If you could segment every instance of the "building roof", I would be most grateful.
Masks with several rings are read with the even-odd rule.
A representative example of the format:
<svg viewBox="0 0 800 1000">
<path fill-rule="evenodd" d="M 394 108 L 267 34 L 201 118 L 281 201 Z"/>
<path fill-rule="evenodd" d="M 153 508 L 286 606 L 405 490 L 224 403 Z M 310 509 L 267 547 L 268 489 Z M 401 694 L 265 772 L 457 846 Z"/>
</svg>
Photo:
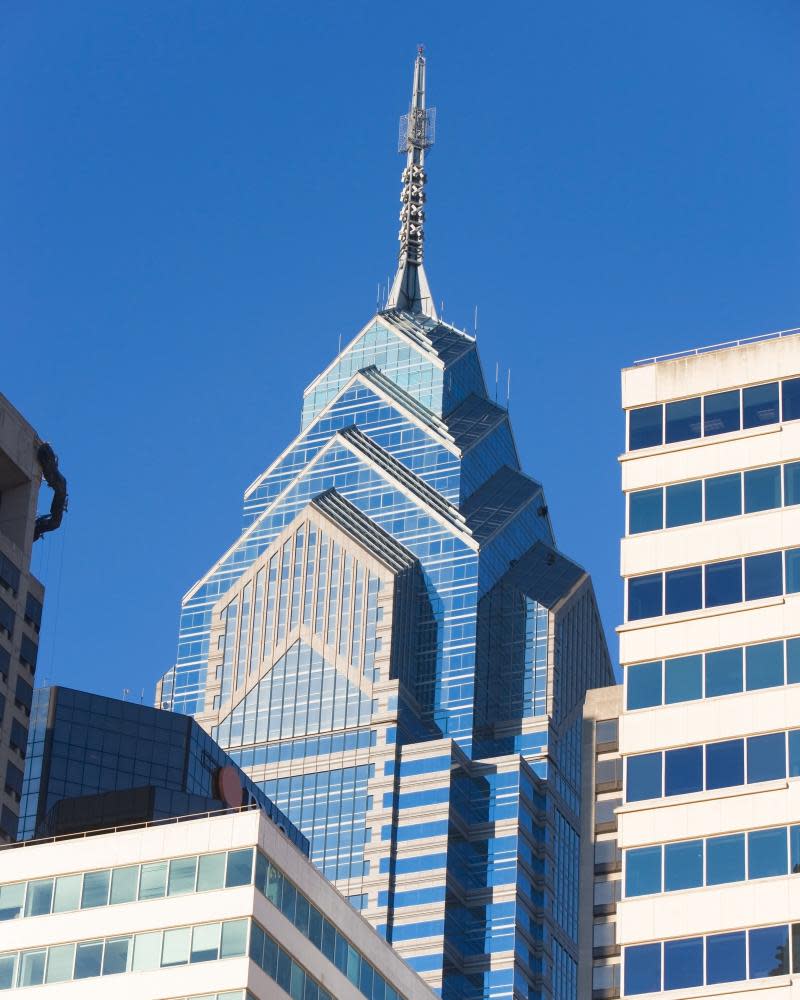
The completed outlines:
<svg viewBox="0 0 800 1000">
<path fill-rule="evenodd" d="M 462 453 L 467 451 L 503 422 L 508 416 L 507 410 L 486 398 L 471 393 L 446 416 L 445 421 L 449 431 Z"/>
<path fill-rule="evenodd" d="M 538 541 L 513 565 L 502 581 L 514 584 L 545 607 L 551 609 L 570 592 L 586 573 L 583 568 L 541 541 Z"/>
<path fill-rule="evenodd" d="M 541 484 L 508 466 L 502 466 L 492 477 L 465 500 L 462 506 L 462 512 L 466 519 L 468 527 L 479 542 L 485 543 L 510 520 L 542 490 Z"/>
</svg>

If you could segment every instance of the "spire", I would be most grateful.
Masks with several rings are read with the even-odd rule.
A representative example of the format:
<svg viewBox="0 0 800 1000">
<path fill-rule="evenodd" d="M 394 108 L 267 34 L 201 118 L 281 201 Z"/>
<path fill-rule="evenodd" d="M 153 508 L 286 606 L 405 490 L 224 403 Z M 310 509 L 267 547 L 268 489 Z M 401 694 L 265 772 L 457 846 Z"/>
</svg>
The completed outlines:
<svg viewBox="0 0 800 1000">
<path fill-rule="evenodd" d="M 402 184 L 399 240 L 400 244 L 399 264 L 386 307 L 422 314 L 436 320 L 437 315 L 423 265 L 423 260 L 425 183 L 427 179 L 424 169 L 425 150 L 433 145 L 435 128 L 435 108 L 425 109 L 425 86 L 426 64 L 422 46 L 419 47 L 415 62 L 412 99 L 408 114 L 400 117 L 399 152 L 406 154 L 406 166 L 401 176 Z"/>
</svg>

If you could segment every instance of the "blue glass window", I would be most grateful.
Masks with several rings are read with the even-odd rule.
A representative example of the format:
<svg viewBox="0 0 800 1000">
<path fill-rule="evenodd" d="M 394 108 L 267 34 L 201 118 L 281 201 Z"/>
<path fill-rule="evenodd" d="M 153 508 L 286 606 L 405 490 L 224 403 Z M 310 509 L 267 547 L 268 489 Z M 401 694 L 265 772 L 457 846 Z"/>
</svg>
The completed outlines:
<svg viewBox="0 0 800 1000">
<path fill-rule="evenodd" d="M 785 827 L 781 828 L 753 831 L 748 834 L 748 879 L 755 879 L 786 874 L 788 865 L 787 852 L 787 832 Z"/>
<path fill-rule="evenodd" d="M 703 985 L 703 937 L 698 937 L 664 942 L 664 991 Z"/>
<path fill-rule="evenodd" d="M 706 745 L 706 788 L 710 790 L 744 784 L 744 742 L 741 738 Z"/>
<path fill-rule="evenodd" d="M 705 565 L 705 607 L 715 607 L 740 602 L 742 598 L 742 568 L 740 559 Z"/>
<path fill-rule="evenodd" d="M 706 959 L 707 963 L 706 982 L 710 985 L 714 984 L 741 981 L 746 979 L 746 936 L 745 931 L 713 935 L 709 935 L 706 939 Z"/>
<path fill-rule="evenodd" d="M 745 880 L 745 837 L 742 833 L 710 838 L 706 841 L 706 885 L 714 885 Z"/>
<path fill-rule="evenodd" d="M 746 650 L 746 670 L 747 690 L 753 690 L 770 687 L 779 686 L 784 683 L 784 655 L 783 642 L 778 641 L 749 646 Z"/>
<path fill-rule="evenodd" d="M 785 380 L 782 384 L 782 420 L 785 421 L 800 419 L 800 379 Z"/>
<path fill-rule="evenodd" d="M 789 828 L 790 858 L 790 872 L 794 874 L 800 872 L 800 826 L 794 825 Z M 796 970 L 800 971 L 800 967 Z"/>
<path fill-rule="evenodd" d="M 785 575 L 786 583 L 785 590 L 787 594 L 800 592 L 800 549 L 791 549 L 785 551 Z"/>
<path fill-rule="evenodd" d="M 774 466 L 765 468 L 747 471 L 744 474 L 745 513 L 749 513 L 781 507 L 781 466 Z"/>
<path fill-rule="evenodd" d="M 668 572 L 665 575 L 666 613 L 668 614 L 685 612 L 702 608 L 702 567 L 696 566 Z"/>
<path fill-rule="evenodd" d="M 668 704 L 698 699 L 702 698 L 703 666 L 701 654 L 666 660 L 664 665 L 665 673 L 665 701 Z"/>
<path fill-rule="evenodd" d="M 663 444 L 663 427 L 662 404 L 646 407 L 631 410 L 629 416 L 629 450 L 636 450 Z"/>
<path fill-rule="evenodd" d="M 632 621 L 640 619 L 658 616 L 662 614 L 662 574 L 659 573 L 628 579 L 628 619 Z"/>
<path fill-rule="evenodd" d="M 728 475 L 705 479 L 705 520 L 721 519 L 742 514 L 741 477 L 740 472 Z"/>
<path fill-rule="evenodd" d="M 626 668 L 627 696 L 627 709 L 632 710 L 660 705 L 662 701 L 662 666 L 661 661 L 640 664 Z"/>
<path fill-rule="evenodd" d="M 749 958 L 749 979 L 756 979 L 789 974 L 789 944 L 788 925 L 755 929 L 748 932 Z"/>
<path fill-rule="evenodd" d="M 779 400 L 778 383 L 763 384 L 743 389 L 743 427 L 748 428 L 766 425 L 778 422 L 779 418 Z"/>
<path fill-rule="evenodd" d="M 701 437 L 701 398 L 697 397 L 666 404 L 666 443 L 672 443 Z"/>
<path fill-rule="evenodd" d="M 670 796 L 690 793 L 702 790 L 703 784 L 703 758 L 702 747 L 695 746 L 672 750 L 668 750 L 665 754 L 664 779 L 665 789 L 665 795 Z"/>
<path fill-rule="evenodd" d="M 635 995 L 644 993 L 657 992 L 661 989 L 661 947 L 659 943 L 631 946 L 625 948 L 624 959 L 624 989 L 625 995 Z"/>
<path fill-rule="evenodd" d="M 633 534 L 661 529 L 663 525 L 663 492 L 662 488 L 632 492 L 629 497 L 629 533 Z"/>
<path fill-rule="evenodd" d="M 788 734 L 788 749 L 789 771 L 789 777 L 795 777 L 800 775 L 800 730 L 791 730 Z"/>
<path fill-rule="evenodd" d="M 661 753 L 650 753 L 627 758 L 626 801 L 630 802 L 662 797 L 662 768 Z"/>
<path fill-rule="evenodd" d="M 706 395 L 704 399 L 704 434 L 708 436 L 740 430 L 741 425 L 740 404 L 740 390 L 731 390 L 714 394 Z"/>
<path fill-rule="evenodd" d="M 743 691 L 742 648 L 738 647 L 705 654 L 705 697 L 713 697 Z"/>
<path fill-rule="evenodd" d="M 782 554 L 778 551 L 755 556 L 745 557 L 745 594 L 746 600 L 754 600 L 783 594 Z"/>
<path fill-rule="evenodd" d="M 625 853 L 625 892 L 628 897 L 657 893 L 661 893 L 661 846 L 656 846 L 629 850 Z"/>
<path fill-rule="evenodd" d="M 800 682 L 800 638 L 788 639 L 786 645 L 787 673 L 787 683 L 796 683 Z"/>
<path fill-rule="evenodd" d="M 747 783 L 753 783 L 778 779 L 786 777 L 786 737 L 784 733 L 772 733 L 764 735 L 750 737 L 747 742 Z"/>
<path fill-rule="evenodd" d="M 784 504 L 787 506 L 800 504 L 800 462 L 786 464 L 784 467 Z"/>
<path fill-rule="evenodd" d="M 664 845 L 664 886 L 666 892 L 695 887 L 703 885 L 703 840 L 694 840 Z"/>
<path fill-rule="evenodd" d="M 690 482 L 677 484 L 666 487 L 666 524 L 668 528 L 702 521 L 702 479 Z"/>
</svg>

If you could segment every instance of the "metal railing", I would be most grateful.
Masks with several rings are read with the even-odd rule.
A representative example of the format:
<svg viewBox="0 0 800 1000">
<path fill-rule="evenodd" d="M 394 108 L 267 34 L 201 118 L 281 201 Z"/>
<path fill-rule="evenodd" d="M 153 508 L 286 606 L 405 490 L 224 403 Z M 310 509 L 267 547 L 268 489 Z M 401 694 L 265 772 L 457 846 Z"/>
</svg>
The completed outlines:
<svg viewBox="0 0 800 1000">
<path fill-rule="evenodd" d="M 800 327 L 761 334 L 746 338 L 696 348 L 679 352 L 637 360 L 633 362 L 633 367 L 652 364 L 710 353 L 720 350 L 747 345 L 753 343 L 795 335 L 800 333 Z"/>
</svg>

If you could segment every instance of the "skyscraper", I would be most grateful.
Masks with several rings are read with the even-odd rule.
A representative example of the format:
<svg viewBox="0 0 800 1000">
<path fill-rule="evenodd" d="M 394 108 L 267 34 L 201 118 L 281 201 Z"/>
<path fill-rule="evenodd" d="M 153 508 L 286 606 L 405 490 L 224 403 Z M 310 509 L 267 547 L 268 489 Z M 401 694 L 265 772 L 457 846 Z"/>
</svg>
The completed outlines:
<svg viewBox="0 0 800 1000">
<path fill-rule="evenodd" d="M 433 987 L 458 998 L 576 997 L 581 708 L 584 690 L 614 682 L 591 583 L 585 571 L 557 549 L 542 486 L 521 471 L 507 410 L 488 397 L 474 337 L 438 319 L 423 265 L 426 154 L 434 139 L 434 115 L 425 102 L 425 59 L 420 51 L 415 63 L 411 106 L 401 122 L 402 181 L 399 267 L 386 304 L 305 390 L 300 434 L 244 493 L 244 531 L 183 599 L 177 663 L 159 683 L 158 704 L 193 714 L 311 841 L 311 858 Z"/>
</svg>

